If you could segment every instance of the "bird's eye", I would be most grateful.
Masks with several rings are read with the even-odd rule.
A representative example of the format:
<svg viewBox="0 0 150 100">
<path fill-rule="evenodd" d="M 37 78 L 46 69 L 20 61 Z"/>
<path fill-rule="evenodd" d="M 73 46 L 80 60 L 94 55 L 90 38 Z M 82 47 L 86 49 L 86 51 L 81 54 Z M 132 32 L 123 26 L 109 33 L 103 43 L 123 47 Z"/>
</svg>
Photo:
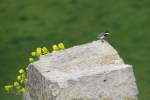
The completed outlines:
<svg viewBox="0 0 150 100">
<path fill-rule="evenodd" d="M 104 34 L 104 36 L 107 36 L 109 34 Z"/>
</svg>

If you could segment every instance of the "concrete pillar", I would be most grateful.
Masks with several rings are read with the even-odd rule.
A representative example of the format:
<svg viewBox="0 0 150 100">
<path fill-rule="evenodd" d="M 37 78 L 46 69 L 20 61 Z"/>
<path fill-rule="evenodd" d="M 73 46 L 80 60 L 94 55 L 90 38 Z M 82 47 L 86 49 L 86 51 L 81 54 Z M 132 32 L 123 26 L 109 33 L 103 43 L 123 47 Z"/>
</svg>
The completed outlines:
<svg viewBox="0 0 150 100">
<path fill-rule="evenodd" d="M 131 65 L 125 64 L 118 54 L 116 50 L 107 42 L 102 42 L 99 40 L 97 41 L 93 41 L 93 42 L 77 46 L 57 52 L 53 53 L 50 53 L 44 56 L 41 56 L 39 61 L 30 64 L 29 67 L 28 76 L 28 80 L 26 86 L 26 87 L 28 91 L 24 95 L 24 100 L 137 100 L 137 98 L 138 92 L 132 67 Z"/>
</svg>

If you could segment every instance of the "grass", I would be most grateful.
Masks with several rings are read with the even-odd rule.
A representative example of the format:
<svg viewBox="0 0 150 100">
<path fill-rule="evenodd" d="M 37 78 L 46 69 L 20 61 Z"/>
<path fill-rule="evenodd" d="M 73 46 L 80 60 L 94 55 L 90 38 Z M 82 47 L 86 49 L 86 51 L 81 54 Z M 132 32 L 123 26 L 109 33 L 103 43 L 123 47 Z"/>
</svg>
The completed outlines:
<svg viewBox="0 0 150 100">
<path fill-rule="evenodd" d="M 149 7 L 150 1 L 148 0 L 112 0 L 42 0 L 27 0 L 23 1 L 19 0 L 0 0 L 0 53 L 0 86 L 14 80 L 18 70 L 20 67 L 24 66 L 27 59 L 30 53 L 37 47 L 42 46 L 46 46 L 50 48 L 51 44 L 63 41 L 66 45 L 68 47 L 92 41 L 96 39 L 97 33 L 103 31 L 108 30 L 112 33 L 108 40 L 117 50 L 126 63 L 133 65 L 138 87 L 140 92 L 139 100 L 148 100 L 150 97 L 149 92 L 150 94 L 150 66 L 149 60 L 150 58 L 150 52 L 149 54 L 150 46 L 149 44 L 150 40 L 150 19 L 149 21 L 150 16 L 149 14 L 150 12 Z M 1 89 L 0 94 L 1 100 L 18 100 L 22 97 L 13 95 L 7 94 Z"/>
</svg>

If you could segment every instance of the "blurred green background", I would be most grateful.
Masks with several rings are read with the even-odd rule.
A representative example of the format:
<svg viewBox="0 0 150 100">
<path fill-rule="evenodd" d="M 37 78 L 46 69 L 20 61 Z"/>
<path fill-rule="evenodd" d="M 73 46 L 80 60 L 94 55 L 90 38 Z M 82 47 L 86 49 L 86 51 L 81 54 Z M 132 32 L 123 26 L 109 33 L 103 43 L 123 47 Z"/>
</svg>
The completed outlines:
<svg viewBox="0 0 150 100">
<path fill-rule="evenodd" d="M 111 31 L 111 36 L 107 40 L 117 49 L 119 53 L 126 63 L 134 65 L 134 70 L 137 81 L 137 83 L 140 93 L 139 100 L 150 100 L 150 52 L 149 54 L 150 46 L 150 0 L 0 0 L 0 64 L 0 87 L 5 83 L 6 84 L 16 79 L 18 69 L 24 66 L 31 52 L 35 50 L 35 47 L 46 46 L 50 49 L 52 44 L 60 42 L 64 42 L 68 48 L 75 45 L 84 43 L 92 41 L 96 39 L 98 33 L 107 30 Z M 5 93 L 1 88 L 0 95 L 0 100 L 21 100 L 21 96 L 18 96 Z"/>
</svg>

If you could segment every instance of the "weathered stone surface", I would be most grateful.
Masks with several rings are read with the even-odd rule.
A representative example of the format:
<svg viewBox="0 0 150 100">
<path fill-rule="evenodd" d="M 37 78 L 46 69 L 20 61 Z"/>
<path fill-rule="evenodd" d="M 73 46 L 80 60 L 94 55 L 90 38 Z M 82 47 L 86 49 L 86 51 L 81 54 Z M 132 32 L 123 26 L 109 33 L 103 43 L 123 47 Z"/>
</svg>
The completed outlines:
<svg viewBox="0 0 150 100">
<path fill-rule="evenodd" d="M 109 45 L 106 41 L 104 42 L 98 41 L 94 41 L 94 42 L 81 45 L 77 46 L 67 49 L 54 53 L 51 53 L 40 57 L 40 60 L 29 65 L 28 80 L 26 86 L 28 90 L 28 91 L 24 96 L 24 100 L 136 100 L 137 98 L 138 92 L 137 87 L 135 81 L 133 70 L 131 65 L 124 64 L 123 60 L 121 59 L 115 49 Z"/>
</svg>

